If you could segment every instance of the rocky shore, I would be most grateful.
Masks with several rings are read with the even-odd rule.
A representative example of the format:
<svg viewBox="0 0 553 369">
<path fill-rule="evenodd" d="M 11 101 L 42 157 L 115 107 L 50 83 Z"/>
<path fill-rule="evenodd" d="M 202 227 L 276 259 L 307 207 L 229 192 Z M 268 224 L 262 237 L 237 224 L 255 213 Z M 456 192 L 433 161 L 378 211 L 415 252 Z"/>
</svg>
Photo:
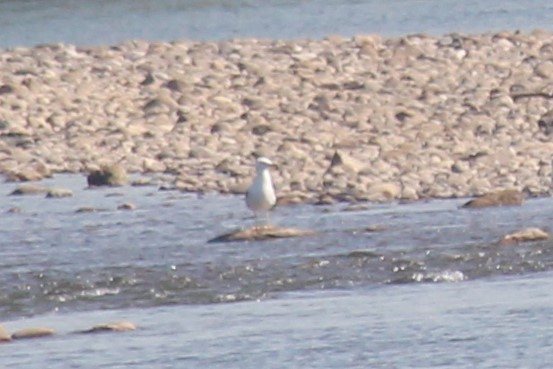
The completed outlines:
<svg viewBox="0 0 553 369">
<path fill-rule="evenodd" d="M 496 190 L 515 189 L 530 195 L 545 195 L 550 189 L 553 124 L 553 32 L 539 31 L 529 33 L 510 32 L 474 35 L 451 34 L 436 38 L 420 34 L 391 39 L 367 34 L 351 38 L 331 37 L 321 40 L 234 40 L 222 42 L 155 42 L 131 41 L 115 46 L 83 48 L 71 45 L 50 45 L 0 50 L 0 172 L 10 180 L 32 180 L 60 172 L 88 172 L 106 164 L 118 164 L 131 173 L 139 173 L 172 187 L 188 191 L 243 192 L 250 181 L 255 155 L 269 156 L 280 167 L 273 174 L 280 198 L 316 202 L 322 199 L 385 201 L 395 199 L 412 200 L 431 197 L 473 196 Z"/>
</svg>

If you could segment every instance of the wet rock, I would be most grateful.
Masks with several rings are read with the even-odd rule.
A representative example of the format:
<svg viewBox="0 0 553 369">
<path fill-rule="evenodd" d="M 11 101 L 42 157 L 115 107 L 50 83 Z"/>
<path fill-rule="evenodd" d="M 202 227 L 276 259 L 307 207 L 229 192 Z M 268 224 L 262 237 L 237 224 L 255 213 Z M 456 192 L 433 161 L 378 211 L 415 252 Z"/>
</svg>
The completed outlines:
<svg viewBox="0 0 553 369">
<path fill-rule="evenodd" d="M 134 210 L 136 209 L 136 205 L 135 204 L 126 202 L 127 203 L 123 203 L 119 205 L 118 205 L 117 209 L 120 210 Z"/>
<path fill-rule="evenodd" d="M 46 195 L 47 198 L 60 198 L 69 197 L 73 196 L 73 192 L 69 189 L 61 188 L 53 188 L 49 189 Z"/>
<path fill-rule="evenodd" d="M 321 194 L 315 203 L 315 205 L 331 205 L 336 203 L 337 201 L 335 198 L 328 194 Z"/>
<path fill-rule="evenodd" d="M 545 240 L 550 238 L 550 234 L 545 231 L 538 228 L 530 227 L 505 236 L 503 238 L 499 243 L 515 243 Z"/>
<path fill-rule="evenodd" d="M 120 322 L 111 323 L 105 324 L 97 325 L 87 330 L 82 331 L 79 333 L 85 333 L 89 334 L 91 333 L 114 332 L 121 332 L 132 331 L 136 330 L 136 326 L 132 322 L 126 321 L 122 321 Z"/>
<path fill-rule="evenodd" d="M 43 169 L 30 167 L 29 168 L 19 169 L 21 170 L 12 171 L 6 174 L 6 182 L 19 182 L 34 181 L 38 181 L 51 176 L 49 170 L 44 167 Z"/>
<path fill-rule="evenodd" d="M 0 343 L 7 342 L 11 341 L 11 337 L 10 335 L 5 328 L 1 325 L 0 326 Z"/>
<path fill-rule="evenodd" d="M 79 208 L 74 212 L 79 213 L 89 213 L 101 211 L 102 210 L 94 207 L 82 207 L 80 208 Z"/>
<path fill-rule="evenodd" d="M 155 184 L 155 182 L 150 178 L 140 178 L 136 179 L 131 182 L 131 186 L 137 187 L 150 186 L 154 186 Z"/>
<path fill-rule="evenodd" d="M 27 185 L 23 185 L 18 187 L 13 191 L 12 191 L 10 195 L 32 195 L 43 194 L 48 193 L 49 189 L 45 187 L 37 185 L 29 184 Z"/>
<path fill-rule="evenodd" d="M 38 338 L 47 336 L 51 336 L 55 334 L 55 330 L 48 328 L 27 328 L 14 332 L 11 336 L 11 338 L 15 340 L 16 339 L 27 339 Z"/>
<path fill-rule="evenodd" d="M 366 204 L 360 204 L 352 203 L 354 204 L 350 204 L 343 208 L 342 211 L 346 212 L 350 212 L 363 211 L 369 209 L 369 206 Z"/>
<path fill-rule="evenodd" d="M 515 190 L 503 190 L 496 192 L 492 192 L 473 199 L 461 206 L 464 208 L 478 208 L 496 206 L 521 206 L 524 200 L 524 196 L 521 191 Z"/>
<path fill-rule="evenodd" d="M 355 250 L 353 251 L 348 253 L 346 256 L 350 258 L 377 258 L 382 256 L 382 255 L 373 250 Z"/>
<path fill-rule="evenodd" d="M 128 176 L 126 170 L 122 166 L 118 165 L 113 165 L 109 166 L 103 166 L 101 169 L 92 171 L 88 176 L 87 181 L 89 186 L 123 186 L 127 184 L 128 180 Z"/>
<path fill-rule="evenodd" d="M 234 231 L 214 238 L 208 241 L 211 243 L 218 242 L 249 241 L 258 241 L 279 238 L 306 237 L 305 236 L 313 236 L 316 232 L 309 230 L 293 228 L 282 228 L 269 225 L 263 226 L 255 226 L 247 229 Z"/>
</svg>

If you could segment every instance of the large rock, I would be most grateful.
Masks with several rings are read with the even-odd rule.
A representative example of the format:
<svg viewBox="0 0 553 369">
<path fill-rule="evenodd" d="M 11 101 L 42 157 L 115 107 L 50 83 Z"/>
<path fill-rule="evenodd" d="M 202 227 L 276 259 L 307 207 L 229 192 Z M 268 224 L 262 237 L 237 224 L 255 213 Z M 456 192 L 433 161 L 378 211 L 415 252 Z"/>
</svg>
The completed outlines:
<svg viewBox="0 0 553 369">
<path fill-rule="evenodd" d="M 126 170 L 122 166 L 118 165 L 111 165 L 109 166 L 103 166 L 98 170 L 94 170 L 89 173 L 87 180 L 89 186 L 125 186 L 128 182 L 128 176 Z"/>
<path fill-rule="evenodd" d="M 246 229 L 234 231 L 214 238 L 208 241 L 212 243 L 215 242 L 249 241 L 258 241 L 279 238 L 302 237 L 314 235 L 316 233 L 311 230 L 292 228 L 281 228 L 269 225 L 263 226 L 256 226 Z"/>
<path fill-rule="evenodd" d="M 496 206 L 521 206 L 524 200 L 524 195 L 520 191 L 516 190 L 502 190 L 504 191 L 493 192 L 486 194 L 471 200 L 466 203 L 461 207 L 466 208 L 478 208 Z"/>
</svg>

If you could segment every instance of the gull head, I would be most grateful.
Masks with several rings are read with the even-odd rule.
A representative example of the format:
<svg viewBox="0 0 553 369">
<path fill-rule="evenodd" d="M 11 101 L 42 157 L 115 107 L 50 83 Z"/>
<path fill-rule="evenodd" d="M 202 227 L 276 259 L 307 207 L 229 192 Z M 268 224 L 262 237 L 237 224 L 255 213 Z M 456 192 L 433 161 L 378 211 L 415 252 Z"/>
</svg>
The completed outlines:
<svg viewBox="0 0 553 369">
<path fill-rule="evenodd" d="M 256 161 L 256 171 L 258 172 L 262 171 L 267 168 L 276 166 L 271 160 L 265 157 L 258 157 Z"/>
</svg>

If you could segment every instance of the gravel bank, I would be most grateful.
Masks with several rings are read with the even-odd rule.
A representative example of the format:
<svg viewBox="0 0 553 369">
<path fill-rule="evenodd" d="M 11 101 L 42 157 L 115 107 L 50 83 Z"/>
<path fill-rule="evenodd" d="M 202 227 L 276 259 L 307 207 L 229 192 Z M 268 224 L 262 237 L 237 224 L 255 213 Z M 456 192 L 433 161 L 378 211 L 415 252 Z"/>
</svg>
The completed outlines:
<svg viewBox="0 0 553 369">
<path fill-rule="evenodd" d="M 365 34 L 351 38 L 331 37 L 321 40 L 234 40 L 222 42 L 179 41 L 170 43 L 133 41 L 110 47 L 82 48 L 67 44 L 0 50 L 0 171 L 15 180 L 32 179 L 58 172 L 86 172 L 104 164 L 120 163 L 128 172 L 161 178 L 172 186 L 190 191 L 242 192 L 249 183 L 256 154 L 270 157 L 280 167 L 273 175 L 280 196 L 297 201 L 317 201 L 322 195 L 335 199 L 382 201 L 396 199 L 471 196 L 495 190 L 513 188 L 534 195 L 549 193 L 553 147 L 553 34 L 544 30 L 525 34 L 512 32 L 471 35 L 451 34 L 436 38 L 419 34 L 395 39 Z"/>
</svg>

